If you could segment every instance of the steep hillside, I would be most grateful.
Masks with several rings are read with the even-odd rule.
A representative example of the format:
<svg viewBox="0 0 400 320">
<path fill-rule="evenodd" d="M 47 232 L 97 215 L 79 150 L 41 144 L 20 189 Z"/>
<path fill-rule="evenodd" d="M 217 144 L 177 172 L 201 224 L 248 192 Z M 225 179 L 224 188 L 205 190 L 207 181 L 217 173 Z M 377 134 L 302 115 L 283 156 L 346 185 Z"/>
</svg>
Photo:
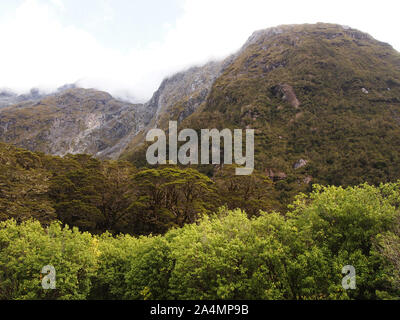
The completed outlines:
<svg viewBox="0 0 400 320">
<path fill-rule="evenodd" d="M 201 104 L 205 102 L 210 92 L 211 87 L 215 80 L 232 60 L 232 56 L 223 61 L 217 62 L 211 62 L 199 67 L 193 67 L 165 79 L 149 101 L 144 105 L 144 109 L 153 114 L 152 119 L 146 127 L 130 141 L 123 153 L 123 157 L 129 157 L 136 152 L 140 146 L 143 147 L 144 139 L 146 132 L 150 129 L 156 127 L 166 129 L 168 126 L 168 121 L 173 120 L 180 122 L 198 109 Z"/>
<path fill-rule="evenodd" d="M 209 94 L 212 84 L 226 66 L 232 61 L 232 56 L 225 60 L 220 62 L 210 62 L 202 66 L 190 68 L 165 79 L 149 101 L 144 104 L 131 104 L 114 99 L 107 93 L 94 90 L 87 90 L 74 87 L 61 87 L 56 93 L 45 96 L 38 94 L 18 95 L 5 91 L 0 94 L 0 113 L 0 141 L 27 148 L 33 151 L 40 151 L 57 155 L 87 153 L 100 158 L 106 158 L 117 159 L 121 153 L 130 154 L 136 150 L 144 141 L 145 134 L 149 129 L 156 127 L 167 128 L 169 119 L 181 121 L 194 112 L 206 99 Z"/>
<path fill-rule="evenodd" d="M 0 109 L 0 141 L 10 143 L 35 151 L 39 151 L 56 155 L 64 155 L 68 153 L 88 153 L 101 158 L 108 157 L 117 157 L 122 147 L 119 145 L 124 145 L 133 137 L 129 135 L 141 129 L 143 125 L 150 120 L 151 116 L 142 109 L 143 105 L 136 105 L 119 101 L 107 93 L 90 89 L 73 88 L 36 100 L 32 100 Z"/>
<path fill-rule="evenodd" d="M 279 184 L 282 190 L 291 190 L 295 185 L 316 182 L 335 184 L 354 184 L 364 181 L 376 183 L 400 178 L 400 54 L 389 45 L 376 40 L 367 34 L 347 27 L 322 23 L 314 25 L 302 25 L 284 26 L 255 32 L 233 60 L 215 81 L 205 103 L 181 124 L 181 128 L 254 128 L 256 132 L 256 167 L 263 171 Z M 130 159 L 140 159 L 140 153 Z"/>
</svg>

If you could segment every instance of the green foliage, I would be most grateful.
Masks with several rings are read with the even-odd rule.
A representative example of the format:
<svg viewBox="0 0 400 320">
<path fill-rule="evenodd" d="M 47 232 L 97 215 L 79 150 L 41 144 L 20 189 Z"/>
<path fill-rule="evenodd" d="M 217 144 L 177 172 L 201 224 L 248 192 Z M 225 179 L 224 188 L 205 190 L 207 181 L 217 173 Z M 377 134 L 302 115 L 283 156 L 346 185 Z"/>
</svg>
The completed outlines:
<svg viewBox="0 0 400 320">
<path fill-rule="evenodd" d="M 200 91 L 195 94 L 196 111 L 179 125 L 199 130 L 207 123 L 208 128 L 255 128 L 255 172 L 250 176 L 235 176 L 233 166 L 200 166 L 185 168 L 171 165 L 145 168 L 145 144 L 136 149 L 134 144 L 143 141 L 143 132 L 128 147 L 130 154 L 121 156 L 138 165 L 139 169 L 124 161 L 100 161 L 88 155 L 68 155 L 62 158 L 28 151 L 0 143 L 0 281 L 0 299 L 400 299 L 399 183 L 392 183 L 400 178 L 400 127 L 400 55 L 388 45 L 377 41 L 365 34 L 335 25 L 318 24 L 280 27 L 282 32 L 257 39 L 242 51 L 213 83 L 205 101 Z M 67 109 L 50 97 L 37 105 L 2 110 L 3 138 L 36 150 L 48 150 L 43 138 L 48 136 L 50 120 Z M 54 265 L 57 273 L 57 290 L 42 290 L 40 271 L 44 265 Z M 162 109 L 160 124 L 166 126 L 167 114 L 179 119 L 193 102 L 182 98 L 181 103 Z M 344 265 L 352 265 L 356 268 L 357 289 L 345 291 L 341 285 Z M 66 101 L 76 107 L 83 105 L 90 111 L 109 96 L 100 95 L 95 103 L 80 99 L 70 92 Z M 33 139 L 26 139 L 27 128 L 32 128 L 32 118 L 36 121 Z M 307 164 L 299 169 L 293 166 L 300 159 L 307 159 Z M 329 186 L 315 185 L 311 191 L 310 181 Z M 11 129 L 7 126 L 18 119 L 18 123 Z M 74 109 L 74 119 L 82 114 Z M 111 146 L 113 139 L 101 143 Z"/>
<path fill-rule="evenodd" d="M 323 250 L 326 260 L 334 262 L 336 273 L 346 264 L 353 265 L 357 271 L 357 289 L 348 292 L 351 298 L 368 299 L 376 298 L 377 290 L 383 290 L 387 287 L 387 283 L 383 277 L 383 261 L 381 257 L 377 256 L 373 247 L 374 241 L 380 233 L 386 232 L 391 229 L 393 223 L 398 215 L 397 207 L 399 199 L 399 183 L 382 185 L 378 188 L 365 184 L 355 187 L 344 188 L 340 187 L 328 187 L 316 186 L 313 192 L 309 195 L 299 195 L 292 207 L 292 211 L 288 213 L 291 222 L 299 232 L 299 237 L 315 242 Z"/>
<path fill-rule="evenodd" d="M 182 226 L 186 223 L 194 223 L 200 215 L 207 213 L 213 203 L 212 194 L 214 190 L 213 185 L 213 181 L 204 175 L 193 169 L 183 169 L 168 166 L 155 169 L 142 170 L 133 176 L 133 182 L 138 191 L 138 201 L 131 206 L 135 212 L 137 220 L 138 219 L 157 233 L 164 232 L 174 226 Z"/>
<path fill-rule="evenodd" d="M 174 261 L 171 252 L 170 244 L 165 238 L 159 237 L 148 237 L 139 239 L 139 244 L 135 251 L 131 261 L 130 268 L 125 277 L 126 291 L 124 297 L 128 299 L 141 299 L 145 300 L 152 299 L 164 300 L 170 298 L 169 285 L 170 274 L 174 266 Z"/>
<path fill-rule="evenodd" d="M 219 202 L 219 195 L 215 195 L 215 184 L 211 179 L 194 169 L 174 166 L 138 170 L 127 161 L 100 161 L 88 155 L 68 155 L 63 158 L 34 153 L 0 143 L 0 221 L 13 218 L 19 222 L 34 218 L 46 225 L 56 219 L 66 224 L 97 234 L 107 231 L 115 234 L 123 232 L 138 235 L 151 233 L 156 234 L 164 233 L 172 227 L 195 222 L 201 215 L 209 213 L 217 207 Z"/>
<path fill-rule="evenodd" d="M 396 219 L 395 226 L 392 230 L 378 236 L 376 241 L 374 244 L 374 248 L 379 256 L 383 256 L 385 260 L 385 269 L 383 273 L 382 271 L 382 276 L 390 282 L 391 286 L 392 286 L 400 291 L 400 219 Z M 385 298 L 391 298 L 389 295 L 379 292 L 380 295 Z"/>
<path fill-rule="evenodd" d="M 400 299 L 400 289 L 398 285 L 398 260 L 399 182 L 375 187 L 366 184 L 349 188 L 315 186 L 311 195 L 299 195 L 286 215 L 262 212 L 259 216 L 250 218 L 241 210 L 229 210 L 222 208 L 212 215 L 202 217 L 197 223 L 170 230 L 165 235 L 133 237 L 129 235 L 112 236 L 109 232 L 97 237 L 61 226 L 56 221 L 46 228 L 31 220 L 18 224 L 12 220 L 0 223 L 0 298 L 7 299 L 235 299 Z M 46 291 L 40 287 L 40 271 L 43 265 L 53 264 L 57 273 L 57 289 Z M 356 268 L 356 290 L 346 290 L 342 286 L 342 267 L 350 264 Z"/>
<path fill-rule="evenodd" d="M 190 225 L 185 227 L 174 239 L 171 245 L 172 249 L 172 256 L 176 262 L 170 281 L 170 288 L 172 296 L 179 299 L 280 299 L 288 296 L 287 275 L 284 265 L 288 262 L 287 247 L 283 246 L 272 227 L 268 232 L 260 228 L 259 221 L 249 220 L 245 213 L 239 210 L 231 212 L 220 211 L 218 217 L 208 218 L 203 219 L 199 226 Z M 283 224 L 283 220 L 276 215 L 262 217 L 267 226 L 274 218 Z"/>
<path fill-rule="evenodd" d="M 131 262 L 136 258 L 135 254 L 140 243 L 136 238 L 128 235 L 121 235 L 114 237 L 108 232 L 98 237 L 99 245 L 98 249 L 100 253 L 98 256 L 98 264 L 97 277 L 94 278 L 92 282 L 93 287 L 92 288 L 90 298 L 95 299 L 120 299 L 124 298 L 127 291 L 127 286 L 125 282 L 125 278 L 127 273 L 130 269 Z"/>
<path fill-rule="evenodd" d="M 254 171 L 251 175 L 235 175 L 235 166 L 226 165 L 215 173 L 214 179 L 221 204 L 226 206 L 230 209 L 234 209 L 239 208 L 243 210 L 250 216 L 254 216 L 258 215 L 260 210 L 264 210 L 283 209 L 281 204 L 276 199 L 276 192 L 274 189 L 274 185 L 270 178 L 258 171 Z"/>
<path fill-rule="evenodd" d="M 85 299 L 89 294 L 91 287 L 91 279 L 96 273 L 97 266 L 98 246 L 97 240 L 88 233 L 81 233 L 76 229 L 62 228 L 59 223 L 52 223 L 49 227 L 43 228 L 38 221 L 26 221 L 18 225 L 13 219 L 8 221 L 0 223 L 0 299 Z M 41 280 L 44 275 L 40 272 L 45 265 L 53 265 L 56 269 L 56 290 L 43 290 Z"/>
<path fill-rule="evenodd" d="M 55 211 L 47 196 L 48 186 L 48 182 L 50 175 L 48 171 L 44 169 L 40 157 L 37 155 L 28 151 L 17 149 L 6 145 L 0 144 L 0 220 L 4 220 L 13 218 L 18 221 L 22 221 L 33 217 L 47 224 L 56 217 Z"/>
</svg>

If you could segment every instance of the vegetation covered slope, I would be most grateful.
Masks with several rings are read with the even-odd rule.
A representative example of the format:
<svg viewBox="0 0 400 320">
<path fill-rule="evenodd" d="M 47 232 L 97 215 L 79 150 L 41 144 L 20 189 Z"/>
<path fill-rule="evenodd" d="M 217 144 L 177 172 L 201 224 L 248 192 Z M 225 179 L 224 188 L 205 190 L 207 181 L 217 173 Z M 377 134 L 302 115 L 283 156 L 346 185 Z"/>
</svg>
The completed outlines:
<svg viewBox="0 0 400 320">
<path fill-rule="evenodd" d="M 0 299 L 383 299 L 400 297 L 398 265 L 400 187 L 399 182 L 383 184 L 377 187 L 366 184 L 349 188 L 315 186 L 309 195 L 300 194 L 283 214 L 271 210 L 271 180 L 256 172 L 250 176 L 235 176 L 233 168 L 220 171 L 220 175 L 211 179 L 192 168 L 181 169 L 175 166 L 165 166 L 149 169 L 137 169 L 128 162 L 118 161 L 100 161 L 88 155 L 68 155 L 64 158 L 31 152 L 0 143 Z M 341 284 L 343 265 L 353 264 L 357 271 L 357 290 L 344 290 Z M 55 290 L 43 290 L 40 270 L 47 265 L 55 266 L 57 283 Z M 223 204 L 231 208 L 242 208 L 247 211 L 218 209 Z"/>
<path fill-rule="evenodd" d="M 256 132 L 255 142 L 256 166 L 280 184 L 282 189 L 289 190 L 300 184 L 314 182 L 341 185 L 357 184 L 363 181 L 374 183 L 394 180 L 400 177 L 400 54 L 389 45 L 378 41 L 366 34 L 342 25 L 321 24 L 284 26 L 255 32 L 214 83 L 207 99 L 195 113 L 181 123 L 181 128 L 232 128 L 254 128 Z M 144 150 L 139 150 L 134 157 L 124 157 L 140 163 L 140 157 L 144 155 Z"/>
<path fill-rule="evenodd" d="M 331 184 L 356 184 L 362 181 L 376 183 L 400 178 L 400 123 L 398 115 L 400 111 L 400 54 L 389 45 L 376 41 L 366 34 L 355 30 L 333 25 L 318 24 L 316 25 L 284 26 L 256 33 L 250 38 L 246 48 L 216 81 L 202 110 L 191 117 L 183 126 L 199 128 L 205 123 L 219 128 L 228 127 L 247 127 L 256 129 L 256 165 L 259 169 L 285 172 L 287 176 L 301 172 L 307 174 L 316 181 Z M 307 165 L 296 170 L 293 165 L 301 159 L 308 161 Z"/>
</svg>

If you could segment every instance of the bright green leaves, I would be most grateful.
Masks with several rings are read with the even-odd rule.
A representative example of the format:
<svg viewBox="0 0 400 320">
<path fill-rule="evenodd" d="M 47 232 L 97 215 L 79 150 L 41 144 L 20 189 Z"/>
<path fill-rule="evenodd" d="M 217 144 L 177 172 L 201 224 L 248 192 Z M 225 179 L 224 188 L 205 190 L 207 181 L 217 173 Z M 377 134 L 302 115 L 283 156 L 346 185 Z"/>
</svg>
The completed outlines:
<svg viewBox="0 0 400 320">
<path fill-rule="evenodd" d="M 95 239 L 88 233 L 81 233 L 76 229 L 72 230 L 66 227 L 62 229 L 59 223 L 52 223 L 50 227 L 44 229 L 39 222 L 28 221 L 18 225 L 14 221 L 0 222 L 0 299 L 85 299 L 88 295 L 91 288 L 91 278 L 95 275 L 97 267 L 98 245 Z M 43 290 L 41 280 L 45 275 L 40 272 L 45 265 L 53 265 L 56 272 L 56 290 Z"/>
</svg>

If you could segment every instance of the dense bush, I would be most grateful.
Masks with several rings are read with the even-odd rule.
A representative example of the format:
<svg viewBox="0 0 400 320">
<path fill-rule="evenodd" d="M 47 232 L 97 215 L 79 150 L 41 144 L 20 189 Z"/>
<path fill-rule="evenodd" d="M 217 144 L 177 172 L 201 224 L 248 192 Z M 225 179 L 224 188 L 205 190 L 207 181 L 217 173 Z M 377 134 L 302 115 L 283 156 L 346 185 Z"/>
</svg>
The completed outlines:
<svg viewBox="0 0 400 320">
<path fill-rule="evenodd" d="M 194 223 L 201 215 L 211 213 L 224 204 L 230 209 L 242 208 L 250 216 L 257 215 L 261 209 L 268 210 L 284 207 L 276 200 L 278 196 L 270 179 L 264 174 L 255 171 L 251 176 L 236 176 L 233 166 L 225 166 L 219 169 L 217 174 L 211 178 L 193 168 L 184 168 L 174 165 L 165 165 L 154 168 L 135 168 L 132 164 L 125 161 L 100 161 L 88 155 L 68 155 L 63 158 L 31 152 L 0 143 L 0 222 L 12 218 L 19 222 L 33 218 L 46 226 L 52 221 L 58 220 L 65 224 L 93 234 L 100 234 L 107 231 L 113 234 L 121 233 L 135 235 L 163 234 L 173 227 L 181 227 L 187 223 Z"/>
<path fill-rule="evenodd" d="M 214 215 L 204 217 L 196 223 L 170 230 L 163 236 L 143 236 L 138 238 L 128 235 L 112 236 L 109 232 L 99 236 L 80 232 L 76 229 L 62 228 L 57 221 L 46 227 L 32 220 L 18 224 L 13 220 L 0 223 L 0 299 L 364 299 L 399 298 L 398 263 L 399 247 L 398 224 L 399 184 L 387 184 L 376 187 L 365 184 L 360 186 L 344 188 L 316 186 L 310 195 L 299 195 L 286 215 L 272 212 L 251 218 L 243 211 L 221 208 Z M 41 268 L 46 265 L 53 265 L 56 270 L 56 290 L 44 290 L 41 286 Z M 341 283 L 343 276 L 341 270 L 344 265 L 353 265 L 356 270 L 356 290 L 343 290 Z"/>
<path fill-rule="evenodd" d="M 61 228 L 60 223 L 54 222 L 47 228 L 43 228 L 38 221 L 27 221 L 17 225 L 13 219 L 8 221 L 0 223 L 0 299 L 86 299 L 91 289 L 91 279 L 95 276 L 97 268 L 97 260 L 100 254 L 98 247 L 98 239 L 87 233 L 81 233 L 76 228 L 72 230 L 67 227 Z M 48 265 L 54 266 L 56 270 L 56 290 L 42 290 L 42 277 L 46 275 L 40 273 L 42 268 Z"/>
</svg>

